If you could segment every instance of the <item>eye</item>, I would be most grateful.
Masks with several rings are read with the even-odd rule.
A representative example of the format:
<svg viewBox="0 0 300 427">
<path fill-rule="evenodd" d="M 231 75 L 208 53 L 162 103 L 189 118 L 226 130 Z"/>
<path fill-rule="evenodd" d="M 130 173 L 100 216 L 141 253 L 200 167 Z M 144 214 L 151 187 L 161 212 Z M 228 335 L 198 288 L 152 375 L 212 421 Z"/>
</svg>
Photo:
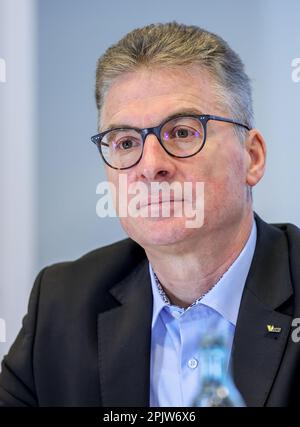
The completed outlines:
<svg viewBox="0 0 300 427">
<path fill-rule="evenodd" d="M 181 139 L 186 139 L 190 137 L 196 137 L 198 132 L 195 129 L 191 128 L 183 127 L 177 127 L 172 130 L 171 137 Z"/>
<path fill-rule="evenodd" d="M 182 128 L 179 129 L 175 131 L 175 136 L 179 138 L 187 138 L 189 136 L 189 132 L 188 129 Z"/>
<path fill-rule="evenodd" d="M 119 148 L 120 147 L 125 150 L 132 148 L 134 143 L 133 142 L 132 140 L 128 139 L 123 141 L 119 144 Z"/>
<path fill-rule="evenodd" d="M 126 151 L 131 149 L 136 148 L 140 146 L 140 141 L 133 138 L 122 138 L 122 139 L 115 141 L 113 141 L 112 146 L 114 150 L 119 150 Z"/>
</svg>

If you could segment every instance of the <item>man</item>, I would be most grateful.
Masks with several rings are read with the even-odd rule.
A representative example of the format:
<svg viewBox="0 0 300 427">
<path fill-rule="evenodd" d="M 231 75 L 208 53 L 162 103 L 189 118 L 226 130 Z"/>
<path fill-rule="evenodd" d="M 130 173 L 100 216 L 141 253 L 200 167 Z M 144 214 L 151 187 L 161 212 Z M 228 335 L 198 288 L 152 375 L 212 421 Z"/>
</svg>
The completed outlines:
<svg viewBox="0 0 300 427">
<path fill-rule="evenodd" d="M 99 134 L 93 137 L 105 162 L 108 180 L 118 191 L 121 174 L 131 188 L 142 183 L 149 193 L 136 204 L 135 215 L 120 215 L 120 220 L 130 239 L 92 252 L 73 262 L 57 264 L 41 271 L 36 280 L 22 329 L 10 351 L 3 361 L 0 382 L 0 399 L 3 405 L 60 406 L 189 406 L 196 400 L 203 375 L 199 361 L 199 344 L 207 334 L 219 329 L 226 330 L 235 383 L 248 406 L 283 406 L 295 404 L 300 383 L 300 347 L 292 339 L 292 320 L 300 316 L 300 272 L 297 262 L 300 245 L 300 232 L 294 225 L 268 225 L 252 213 L 252 189 L 264 175 L 266 150 L 262 135 L 253 125 L 250 84 L 240 59 L 222 39 L 200 28 L 171 23 L 152 25 L 133 31 L 112 47 L 99 59 L 97 70 L 96 97 L 99 114 Z M 158 199 L 152 197 L 153 183 L 171 185 L 176 182 L 183 187 L 186 182 L 191 184 L 191 194 L 161 191 Z M 199 200 L 203 215 L 200 225 L 187 226 L 188 214 Z M 196 192 L 198 183 L 203 183 L 203 198 Z M 165 204 L 170 208 L 170 215 L 162 215 Z M 183 205 L 191 207 L 177 215 Z M 128 206 L 134 197 L 128 192 Z M 122 207 L 118 201 L 115 207 L 119 213 Z"/>
</svg>

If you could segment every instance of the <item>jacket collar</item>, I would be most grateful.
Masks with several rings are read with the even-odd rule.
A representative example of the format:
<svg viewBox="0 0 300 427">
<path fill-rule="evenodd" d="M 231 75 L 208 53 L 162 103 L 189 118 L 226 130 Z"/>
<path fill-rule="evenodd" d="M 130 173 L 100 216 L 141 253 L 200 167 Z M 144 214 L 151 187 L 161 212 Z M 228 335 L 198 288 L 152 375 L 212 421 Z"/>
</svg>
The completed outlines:
<svg viewBox="0 0 300 427">
<path fill-rule="evenodd" d="M 99 369 L 102 405 L 108 407 L 112 406 L 129 407 L 143 407 L 149 405 L 150 373 L 151 329 L 152 305 L 152 299 L 150 278 L 148 268 L 148 261 L 146 258 L 131 274 L 112 288 L 111 293 L 120 305 L 98 315 L 98 333 Z"/>
</svg>

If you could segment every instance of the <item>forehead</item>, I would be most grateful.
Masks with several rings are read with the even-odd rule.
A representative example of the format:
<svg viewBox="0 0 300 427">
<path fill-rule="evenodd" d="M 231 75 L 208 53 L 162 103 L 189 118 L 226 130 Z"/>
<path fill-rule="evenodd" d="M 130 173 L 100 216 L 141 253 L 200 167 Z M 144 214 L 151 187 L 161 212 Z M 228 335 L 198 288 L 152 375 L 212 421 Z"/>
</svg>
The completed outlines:
<svg viewBox="0 0 300 427">
<path fill-rule="evenodd" d="M 157 124 L 166 117 L 181 110 L 195 109 L 204 114 L 217 114 L 217 98 L 215 94 L 214 81 L 207 71 L 197 66 L 188 68 L 180 67 L 171 70 L 159 68 L 155 69 L 142 69 L 122 75 L 112 83 L 105 97 L 100 118 L 101 128 L 103 129 L 120 124 L 126 124 L 141 127 L 153 126 Z"/>
</svg>

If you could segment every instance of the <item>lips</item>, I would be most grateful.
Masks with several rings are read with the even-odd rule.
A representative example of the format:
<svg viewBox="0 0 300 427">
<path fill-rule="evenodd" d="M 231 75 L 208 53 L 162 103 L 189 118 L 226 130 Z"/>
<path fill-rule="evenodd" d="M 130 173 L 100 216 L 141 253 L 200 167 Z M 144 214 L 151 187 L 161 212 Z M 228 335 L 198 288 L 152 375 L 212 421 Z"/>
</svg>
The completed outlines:
<svg viewBox="0 0 300 427">
<path fill-rule="evenodd" d="M 176 202 L 183 202 L 183 199 L 164 198 L 163 196 L 160 196 L 157 201 L 157 197 L 156 196 L 152 198 L 150 196 L 147 201 L 141 201 L 138 207 L 140 209 L 144 207 L 146 207 L 154 205 L 160 205 L 164 203 L 171 203 L 169 204 Z"/>
</svg>

